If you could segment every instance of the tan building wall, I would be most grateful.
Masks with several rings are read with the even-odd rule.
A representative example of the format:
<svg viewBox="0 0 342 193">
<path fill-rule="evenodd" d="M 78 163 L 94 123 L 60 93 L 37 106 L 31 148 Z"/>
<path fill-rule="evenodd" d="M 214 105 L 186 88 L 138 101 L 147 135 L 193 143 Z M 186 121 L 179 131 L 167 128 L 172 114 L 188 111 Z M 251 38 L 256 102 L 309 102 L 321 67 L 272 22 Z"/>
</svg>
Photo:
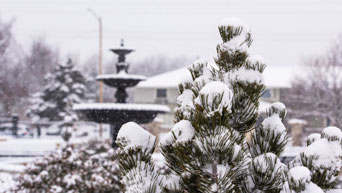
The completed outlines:
<svg viewBox="0 0 342 193">
<path fill-rule="evenodd" d="M 166 88 L 144 87 L 138 87 L 133 89 L 134 95 L 133 93 L 134 99 L 134 103 L 157 104 L 162 104 L 167 105 L 170 109 L 170 113 L 158 115 L 158 118 L 163 120 L 163 123 L 161 123 L 160 127 L 165 129 L 169 129 L 173 126 L 174 122 L 174 117 L 175 111 L 177 106 L 176 101 L 179 94 L 178 92 L 178 88 L 174 87 Z M 270 88 L 269 91 L 270 95 L 262 97 L 262 100 L 267 102 L 271 102 L 279 101 L 280 95 L 280 89 L 278 88 Z M 162 90 L 166 91 L 166 96 L 164 97 L 158 97 L 158 90 Z"/>
</svg>

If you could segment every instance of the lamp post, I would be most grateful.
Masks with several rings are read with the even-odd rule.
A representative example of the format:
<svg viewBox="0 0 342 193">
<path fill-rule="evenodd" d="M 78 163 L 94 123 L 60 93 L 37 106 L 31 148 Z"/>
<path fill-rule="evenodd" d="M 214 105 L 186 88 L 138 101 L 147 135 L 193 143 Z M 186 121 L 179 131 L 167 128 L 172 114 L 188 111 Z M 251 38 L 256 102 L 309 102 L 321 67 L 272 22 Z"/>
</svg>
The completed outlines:
<svg viewBox="0 0 342 193">
<path fill-rule="evenodd" d="M 89 8 L 88 11 L 98 20 L 99 28 L 99 46 L 98 63 L 98 74 L 101 75 L 102 73 L 102 19 L 101 17 L 97 15 L 95 11 Z M 99 81 L 99 102 L 102 103 L 103 101 L 103 85 L 102 81 Z M 100 126 L 99 131 L 100 137 L 102 137 L 102 133 L 103 133 L 102 129 L 102 125 L 100 122 Z"/>
</svg>

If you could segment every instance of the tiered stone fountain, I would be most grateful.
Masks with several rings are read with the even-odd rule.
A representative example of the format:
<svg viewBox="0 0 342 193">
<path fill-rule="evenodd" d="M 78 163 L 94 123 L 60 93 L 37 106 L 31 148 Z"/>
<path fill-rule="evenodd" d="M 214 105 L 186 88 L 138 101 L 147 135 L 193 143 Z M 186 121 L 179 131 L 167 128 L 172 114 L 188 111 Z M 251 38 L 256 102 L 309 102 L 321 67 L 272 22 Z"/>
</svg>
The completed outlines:
<svg viewBox="0 0 342 193">
<path fill-rule="evenodd" d="M 108 86 L 116 88 L 115 98 L 117 103 L 101 103 L 79 104 L 75 105 L 73 108 L 81 117 L 89 121 L 100 123 L 106 123 L 111 125 L 111 133 L 113 141 L 113 147 L 115 147 L 115 141 L 120 127 L 125 123 L 131 121 L 142 124 L 152 122 L 158 113 L 164 113 L 169 112 L 169 108 L 163 105 L 145 104 L 131 104 L 125 102 L 128 96 L 125 88 L 136 86 L 141 81 L 146 79 L 146 77 L 139 75 L 128 74 L 129 64 L 125 60 L 126 55 L 134 51 L 133 49 L 124 48 L 123 39 L 120 47 L 115 49 L 111 49 L 111 51 L 119 56 L 116 65 L 117 74 L 105 74 L 97 76 L 97 80 L 104 82 Z"/>
</svg>

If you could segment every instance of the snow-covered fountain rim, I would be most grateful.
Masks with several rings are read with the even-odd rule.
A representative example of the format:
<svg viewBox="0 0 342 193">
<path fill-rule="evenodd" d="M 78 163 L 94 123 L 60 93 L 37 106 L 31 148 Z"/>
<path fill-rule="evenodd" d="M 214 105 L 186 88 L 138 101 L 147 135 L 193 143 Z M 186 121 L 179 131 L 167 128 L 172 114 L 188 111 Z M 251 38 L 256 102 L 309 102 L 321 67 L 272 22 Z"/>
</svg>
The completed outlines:
<svg viewBox="0 0 342 193">
<path fill-rule="evenodd" d="M 123 46 L 125 47 L 118 47 L 110 49 L 111 50 L 115 50 L 113 51 L 120 50 L 127 50 L 136 51 L 134 49 L 127 47 Z"/>
<path fill-rule="evenodd" d="M 92 103 L 88 104 L 84 103 L 85 104 L 77 104 L 73 106 L 73 110 L 127 110 L 146 111 L 151 111 L 166 112 L 170 112 L 170 108 L 169 107 L 164 105 L 148 104 L 125 103 Z"/>
<path fill-rule="evenodd" d="M 120 73 L 118 74 L 105 74 L 99 75 L 95 78 L 98 80 L 111 79 L 127 79 L 142 80 L 146 80 L 146 77 L 141 75 L 129 74 L 124 73 Z"/>
</svg>

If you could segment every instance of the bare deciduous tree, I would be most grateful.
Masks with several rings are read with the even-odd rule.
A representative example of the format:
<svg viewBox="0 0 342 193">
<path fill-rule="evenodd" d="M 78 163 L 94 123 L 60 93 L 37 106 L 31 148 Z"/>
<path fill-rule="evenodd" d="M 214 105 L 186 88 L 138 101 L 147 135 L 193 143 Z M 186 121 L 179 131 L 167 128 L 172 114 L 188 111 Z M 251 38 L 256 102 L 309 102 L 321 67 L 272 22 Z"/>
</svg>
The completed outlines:
<svg viewBox="0 0 342 193">
<path fill-rule="evenodd" d="M 289 106 L 292 113 L 298 116 L 321 116 L 329 119 L 331 125 L 342 126 L 342 34 L 332 45 L 328 51 L 323 55 L 318 56 L 304 62 L 303 71 L 301 76 L 297 76 L 292 83 L 292 87 L 287 94 L 286 102 Z"/>
<path fill-rule="evenodd" d="M 188 58 L 184 56 L 180 56 L 172 58 L 169 57 L 164 55 L 157 55 L 149 57 L 148 57 L 138 62 L 134 63 L 130 66 L 129 72 L 131 73 L 144 75 L 148 77 L 151 76 L 166 72 L 172 70 L 182 67 L 184 67 L 191 64 L 192 61 Z"/>
<path fill-rule="evenodd" d="M 27 94 L 24 88 L 23 81 L 21 78 L 23 74 L 21 70 L 22 68 L 19 62 L 21 60 L 21 56 L 19 53 L 21 49 L 14 40 L 11 30 L 13 22 L 14 21 L 4 22 L 0 19 L 0 82 L 0 115 L 8 116 L 12 113 L 12 109 L 15 104 L 19 104 L 23 101 L 21 99 L 27 95 Z"/>
<path fill-rule="evenodd" d="M 46 42 L 44 38 L 38 37 L 32 41 L 30 47 L 29 52 L 26 56 L 24 62 L 25 66 L 23 70 L 27 76 L 25 76 L 25 81 L 27 84 L 27 92 L 31 94 L 41 90 L 42 86 L 46 84 L 45 79 L 46 74 L 50 73 L 56 66 L 58 64 L 59 56 L 57 49 L 51 46 Z"/>
</svg>

